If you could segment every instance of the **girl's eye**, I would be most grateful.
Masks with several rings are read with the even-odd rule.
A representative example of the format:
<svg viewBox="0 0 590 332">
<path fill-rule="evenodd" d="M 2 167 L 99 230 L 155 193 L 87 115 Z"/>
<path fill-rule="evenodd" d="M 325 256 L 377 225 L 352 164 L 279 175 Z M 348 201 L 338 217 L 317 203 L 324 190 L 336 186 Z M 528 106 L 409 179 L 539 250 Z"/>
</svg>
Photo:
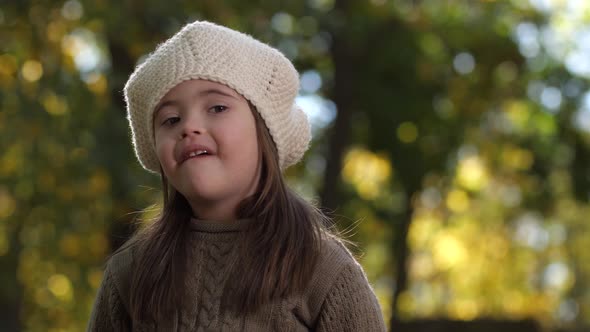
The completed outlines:
<svg viewBox="0 0 590 332">
<path fill-rule="evenodd" d="M 179 121 L 180 121 L 180 118 L 178 117 L 168 117 L 162 124 L 162 125 L 166 125 L 170 126 L 174 124 Z"/>
<path fill-rule="evenodd" d="M 225 111 L 229 108 L 228 107 L 221 105 L 217 105 L 210 108 L 210 111 L 213 113 L 220 113 Z"/>
</svg>

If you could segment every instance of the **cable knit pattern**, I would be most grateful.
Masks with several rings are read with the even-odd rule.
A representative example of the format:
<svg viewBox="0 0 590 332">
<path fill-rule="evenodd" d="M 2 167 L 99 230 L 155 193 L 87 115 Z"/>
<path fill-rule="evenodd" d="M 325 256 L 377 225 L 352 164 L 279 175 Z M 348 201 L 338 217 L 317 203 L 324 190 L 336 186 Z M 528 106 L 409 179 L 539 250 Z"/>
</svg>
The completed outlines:
<svg viewBox="0 0 590 332">
<path fill-rule="evenodd" d="M 188 274 L 194 276 L 193 278 L 189 278 L 185 279 L 186 289 L 190 290 L 201 288 L 201 281 L 203 280 L 202 273 L 204 264 L 202 258 L 205 250 L 204 241 L 195 241 L 193 246 L 188 247 L 189 252 L 188 257 L 191 263 L 187 270 Z M 181 314 L 181 329 L 184 331 L 191 331 L 195 329 L 196 320 L 195 317 L 198 317 L 198 311 L 200 307 L 198 300 L 199 296 L 192 296 L 187 298 L 187 306 Z"/>
<path fill-rule="evenodd" d="M 232 249 L 231 242 L 221 240 L 218 242 L 210 242 L 206 243 L 208 247 L 207 256 L 203 258 L 205 262 L 205 266 L 203 278 L 202 290 L 202 303 L 198 315 L 198 320 L 201 326 L 197 331 L 203 331 L 217 325 L 219 316 L 220 302 L 226 280 L 230 271 L 228 262 L 230 262 L 229 255 Z"/>
<path fill-rule="evenodd" d="M 87 331 L 131 331 L 131 321 L 129 316 L 122 303 L 113 278 L 108 266 L 103 275 L 103 280 L 99 288 L 97 297 L 92 312 Z"/>
<path fill-rule="evenodd" d="M 298 162 L 308 147 L 311 137 L 310 125 L 306 115 L 294 102 L 299 88 L 299 76 L 292 64 L 281 52 L 243 33 L 208 22 L 196 21 L 185 26 L 177 33 L 157 48 L 131 75 L 124 89 L 127 106 L 127 116 L 132 134 L 132 141 L 137 157 L 144 168 L 155 173 L 159 173 L 159 162 L 156 155 L 153 131 L 153 113 L 157 104 L 168 91 L 183 81 L 193 79 L 204 79 L 224 84 L 238 92 L 253 104 L 264 120 L 274 141 L 278 151 L 280 168 L 284 169 Z"/>
<path fill-rule="evenodd" d="M 221 299 L 229 274 L 232 270 L 231 263 L 238 259 L 240 254 L 235 245 L 238 235 L 251 220 L 239 220 L 231 224 L 221 224 L 200 220 L 192 220 L 189 248 L 188 276 L 186 283 L 187 302 L 169 322 L 161 322 L 158 326 L 145 322 L 133 322 L 133 330 L 129 318 L 125 291 L 133 270 L 132 256 L 129 249 L 115 255 L 109 260 L 103 281 L 99 290 L 87 331 L 167 331 L 176 332 L 199 331 L 283 331 L 291 332 L 316 331 L 386 331 L 384 322 L 378 302 L 362 269 L 342 243 L 327 235 L 324 240 L 321 255 L 308 287 L 303 293 L 267 303 L 255 313 L 238 317 L 231 313 L 221 310 Z"/>
</svg>

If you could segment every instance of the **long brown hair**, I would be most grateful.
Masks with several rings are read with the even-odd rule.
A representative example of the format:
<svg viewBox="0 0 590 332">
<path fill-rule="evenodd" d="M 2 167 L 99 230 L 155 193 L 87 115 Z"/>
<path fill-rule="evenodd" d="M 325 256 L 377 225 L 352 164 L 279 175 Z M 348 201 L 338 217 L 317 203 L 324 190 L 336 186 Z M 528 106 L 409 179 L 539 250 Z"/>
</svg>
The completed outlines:
<svg viewBox="0 0 590 332">
<path fill-rule="evenodd" d="M 250 105 L 251 110 L 255 118 L 257 138 L 259 145 L 260 180 L 255 194 L 243 200 L 238 206 L 236 212 L 238 218 L 252 218 L 255 222 L 250 222 L 236 244 L 242 253 L 227 283 L 222 301 L 224 308 L 242 314 L 255 311 L 270 300 L 301 292 L 306 286 L 318 259 L 323 235 L 327 233 L 331 222 L 320 210 L 306 201 L 286 185 L 279 166 L 277 149 L 259 113 Z M 137 263 L 131 280 L 130 297 L 131 314 L 134 321 L 147 319 L 159 321 L 171 315 L 177 307 L 182 306 L 185 299 L 184 282 L 186 277 L 186 239 L 192 212 L 186 199 L 167 183 L 166 177 L 161 171 L 164 199 L 162 211 L 152 224 L 136 233 L 129 245 L 139 249 Z"/>
</svg>

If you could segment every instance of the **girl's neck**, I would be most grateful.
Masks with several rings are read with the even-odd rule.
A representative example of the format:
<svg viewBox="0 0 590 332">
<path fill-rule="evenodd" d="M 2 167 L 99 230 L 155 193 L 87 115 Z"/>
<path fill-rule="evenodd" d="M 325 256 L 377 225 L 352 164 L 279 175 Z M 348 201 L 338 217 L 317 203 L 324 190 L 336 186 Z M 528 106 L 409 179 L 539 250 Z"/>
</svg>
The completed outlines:
<svg viewBox="0 0 590 332">
<path fill-rule="evenodd" d="M 237 219 L 230 223 L 223 223 L 201 219 L 191 218 L 190 225 L 191 230 L 202 233 L 211 234 L 234 232 L 245 230 L 247 226 L 254 219 Z"/>
<path fill-rule="evenodd" d="M 213 222 L 224 223 L 230 223 L 234 222 L 237 218 L 235 211 L 236 204 L 232 204 L 228 203 L 225 204 L 221 203 L 208 202 L 203 204 L 196 204 L 191 202 L 190 204 L 193 212 L 193 216 L 197 219 L 206 220 Z"/>
<path fill-rule="evenodd" d="M 221 223 L 231 223 L 237 220 L 237 216 L 236 211 L 239 204 L 246 198 L 254 194 L 256 186 L 252 185 L 248 192 L 237 193 L 218 200 L 205 200 L 197 198 L 191 199 L 187 199 L 192 210 L 194 217 L 198 219 L 213 221 Z M 252 183 L 256 183 L 260 180 L 258 174 Z"/>
</svg>

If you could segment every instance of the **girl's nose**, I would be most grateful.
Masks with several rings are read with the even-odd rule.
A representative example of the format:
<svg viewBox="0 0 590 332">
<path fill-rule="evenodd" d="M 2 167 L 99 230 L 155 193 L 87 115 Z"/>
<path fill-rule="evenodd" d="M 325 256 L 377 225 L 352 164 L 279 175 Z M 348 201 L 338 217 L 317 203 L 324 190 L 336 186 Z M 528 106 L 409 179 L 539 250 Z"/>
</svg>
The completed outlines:
<svg viewBox="0 0 590 332">
<path fill-rule="evenodd" d="M 200 131 L 196 130 L 194 131 L 183 131 L 181 135 L 181 139 L 182 137 L 183 139 L 192 134 L 200 134 Z"/>
<path fill-rule="evenodd" d="M 205 130 L 204 125 L 202 121 L 198 121 L 198 119 L 187 119 L 183 125 L 181 130 L 181 138 L 183 139 L 187 137 L 187 136 L 204 134 L 203 133 L 207 130 Z"/>
</svg>

